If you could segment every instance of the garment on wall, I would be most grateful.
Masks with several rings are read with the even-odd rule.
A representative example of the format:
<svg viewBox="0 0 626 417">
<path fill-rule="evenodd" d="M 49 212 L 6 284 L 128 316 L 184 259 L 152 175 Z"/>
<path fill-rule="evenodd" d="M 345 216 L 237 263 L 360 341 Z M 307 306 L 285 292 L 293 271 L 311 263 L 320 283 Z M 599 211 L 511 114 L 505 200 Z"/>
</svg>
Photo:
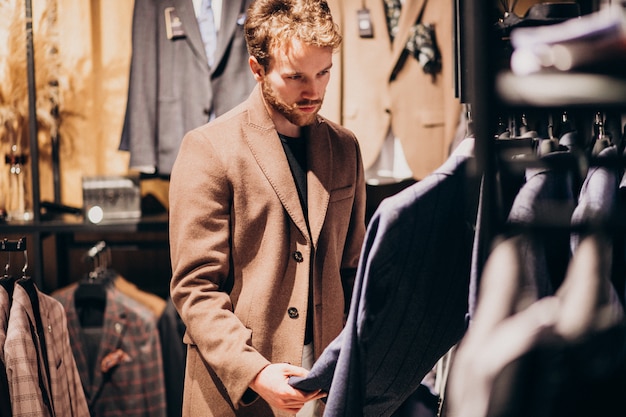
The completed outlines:
<svg viewBox="0 0 626 417">
<path fill-rule="evenodd" d="M 127 106 L 119 149 L 130 152 L 130 168 L 146 173 L 168 177 L 182 138 L 186 132 L 209 121 L 210 117 L 223 114 L 248 97 L 256 83 L 249 68 L 247 51 L 243 31 L 246 10 L 250 0 L 221 1 L 221 8 L 214 8 L 215 13 L 220 13 L 214 67 L 209 65 L 192 0 L 135 0 L 132 27 L 132 49 Z"/>
<path fill-rule="evenodd" d="M 384 0 L 330 0 L 329 4 L 334 19 L 341 29 L 343 40 L 341 49 L 335 61 L 323 108 L 325 115 L 353 131 L 359 141 L 369 184 L 382 184 L 400 181 L 409 177 L 420 180 L 440 166 L 448 158 L 461 113 L 461 105 L 454 92 L 453 2 L 416 0 L 403 2 L 397 15 L 397 28 L 392 42 L 390 38 Z M 425 72 L 419 60 L 407 54 L 407 44 L 410 39 L 417 39 L 416 24 L 424 6 L 421 23 L 434 26 L 441 63 L 440 71 L 435 74 Z M 384 65 L 372 65 L 373 62 L 384 62 Z"/>
<path fill-rule="evenodd" d="M 65 308 L 72 351 L 74 356 L 92 417 L 118 416 L 167 416 L 162 354 L 156 317 L 149 308 L 119 290 L 113 283 L 103 279 L 100 283 L 87 281 L 72 284 L 54 292 L 52 296 L 61 302 Z"/>
<path fill-rule="evenodd" d="M 467 296 L 475 211 L 470 198 L 472 186 L 466 171 L 473 154 L 473 139 L 467 138 L 440 168 L 424 179 L 382 202 L 372 219 L 365 240 L 352 297 L 350 311 L 345 328 L 320 356 L 306 378 L 291 378 L 290 383 L 295 387 L 308 390 L 322 389 L 329 392 L 324 416 L 390 416 L 417 390 L 424 377 L 441 357 L 462 337 L 466 327 Z"/>
<path fill-rule="evenodd" d="M 10 403 L 12 416 L 69 416 L 86 417 L 90 416 L 77 367 L 71 350 L 64 308 L 59 301 L 41 292 L 30 278 L 24 277 L 15 280 L 3 278 L 4 283 L 0 288 L 0 297 L 3 320 L 3 326 L 0 330 L 2 336 L 2 362 L 6 370 L 9 394 L 2 403 Z M 12 289 L 12 296 L 7 289 Z M 2 412 L 7 412 L 3 405 Z"/>
</svg>

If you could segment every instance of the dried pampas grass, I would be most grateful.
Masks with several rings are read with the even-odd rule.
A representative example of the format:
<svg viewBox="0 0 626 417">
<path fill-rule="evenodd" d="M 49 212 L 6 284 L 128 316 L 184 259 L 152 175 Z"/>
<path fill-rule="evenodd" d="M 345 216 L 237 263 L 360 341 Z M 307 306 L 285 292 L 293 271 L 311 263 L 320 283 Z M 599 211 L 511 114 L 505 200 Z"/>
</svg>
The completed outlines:
<svg viewBox="0 0 626 417">
<path fill-rule="evenodd" d="M 72 150 L 73 120 L 82 116 L 63 107 L 63 96 L 75 94 L 72 84 L 72 77 L 61 65 L 58 50 L 56 31 L 56 1 L 45 1 L 46 7 L 37 21 L 33 23 L 33 50 L 36 103 L 36 113 L 40 158 L 49 158 L 51 153 L 51 142 L 60 136 L 63 141 L 62 151 L 66 153 Z M 0 29 L 6 32 L 6 45 L 0 46 L 0 51 L 4 49 L 6 53 L 0 54 L 0 142 L 7 145 L 13 135 L 18 145 L 26 151 L 29 145 L 29 105 L 27 67 L 26 20 L 23 0 L 0 0 L 0 15 L 8 17 L 0 22 L 6 26 Z"/>
</svg>

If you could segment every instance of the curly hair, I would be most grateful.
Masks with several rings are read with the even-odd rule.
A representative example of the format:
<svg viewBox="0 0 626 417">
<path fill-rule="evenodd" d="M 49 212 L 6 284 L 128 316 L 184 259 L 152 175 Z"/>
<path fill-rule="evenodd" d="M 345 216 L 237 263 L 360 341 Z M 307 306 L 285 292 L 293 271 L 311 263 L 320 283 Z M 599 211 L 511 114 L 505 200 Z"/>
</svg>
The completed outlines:
<svg viewBox="0 0 626 417">
<path fill-rule="evenodd" d="M 248 9 L 246 21 L 244 27 L 248 53 L 252 56 L 267 70 L 269 66 L 272 52 L 276 49 L 285 45 L 292 39 L 297 39 L 306 44 L 321 47 L 331 47 L 334 51 L 340 46 L 342 39 L 337 26 L 333 21 L 329 6 L 325 0 L 255 0 Z"/>
</svg>

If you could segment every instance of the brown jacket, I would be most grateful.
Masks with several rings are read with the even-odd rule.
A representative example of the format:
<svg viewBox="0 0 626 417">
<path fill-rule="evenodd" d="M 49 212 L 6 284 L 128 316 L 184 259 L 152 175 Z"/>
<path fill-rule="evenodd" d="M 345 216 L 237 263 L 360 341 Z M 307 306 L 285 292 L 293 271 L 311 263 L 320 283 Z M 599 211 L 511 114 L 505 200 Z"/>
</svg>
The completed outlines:
<svg viewBox="0 0 626 417">
<path fill-rule="evenodd" d="M 451 144 L 455 136 L 461 113 L 461 103 L 455 96 L 455 60 L 453 44 L 453 2 L 437 0 L 405 0 L 399 22 L 399 28 L 393 44 L 390 43 L 383 1 L 343 0 L 328 0 L 335 21 L 340 27 L 343 37 L 341 51 L 335 55 L 333 71 L 340 76 L 333 77 L 329 85 L 323 111 L 324 115 L 338 122 L 355 133 L 359 141 L 366 170 L 376 161 L 390 126 L 401 141 L 406 158 L 415 178 L 420 180 L 440 166 L 449 156 Z M 394 68 L 400 59 L 412 26 L 417 19 L 426 1 L 422 22 L 434 25 L 438 44 L 442 57 L 442 69 L 435 79 L 424 73 L 416 58 L 408 57 L 394 81 L 389 80 Z M 357 13 L 364 5 L 368 7 L 374 32 L 372 38 L 360 38 Z"/>
<path fill-rule="evenodd" d="M 211 123 L 189 132 L 184 139 L 171 176 L 170 191 L 170 238 L 173 273 L 171 284 L 172 299 L 187 327 L 185 342 L 188 346 L 183 416 L 279 416 L 260 398 L 249 404 L 242 398 L 253 378 L 268 363 L 285 362 L 301 364 L 310 276 L 313 284 L 314 324 L 314 347 L 316 355 L 341 331 L 345 307 L 343 285 L 352 285 L 341 280 L 340 270 L 356 268 L 364 235 L 365 189 L 359 146 L 352 133 L 321 117 L 310 129 L 308 145 L 308 203 L 309 221 L 307 226 L 293 177 L 278 135 L 262 101 L 260 90 L 256 88 L 246 102 Z"/>
</svg>

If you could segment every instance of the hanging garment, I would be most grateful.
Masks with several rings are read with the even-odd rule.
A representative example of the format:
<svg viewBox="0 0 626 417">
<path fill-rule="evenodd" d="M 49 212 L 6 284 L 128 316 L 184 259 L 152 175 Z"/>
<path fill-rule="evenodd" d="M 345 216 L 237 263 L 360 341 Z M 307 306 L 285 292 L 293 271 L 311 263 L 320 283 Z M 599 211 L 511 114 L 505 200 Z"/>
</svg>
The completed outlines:
<svg viewBox="0 0 626 417">
<path fill-rule="evenodd" d="M 185 132 L 208 122 L 210 114 L 221 115 L 246 99 L 256 84 L 248 65 L 248 56 L 243 30 L 246 9 L 251 0 L 231 0 L 222 2 L 221 19 L 213 69 L 209 67 L 199 27 L 191 0 L 135 0 L 132 25 L 132 48 L 127 105 L 119 149 L 130 152 L 130 167 L 143 172 L 168 176 Z M 168 26 L 177 25 L 177 32 L 168 37 Z"/>
<path fill-rule="evenodd" d="M 626 337 L 622 305 L 611 300 L 610 267 L 610 241 L 592 235 L 581 242 L 569 266 L 562 285 L 553 296 L 539 297 L 526 282 L 534 278 L 526 275 L 524 267 L 523 243 L 518 236 L 499 243 L 489 257 L 481 284 L 480 298 L 474 320 L 459 346 L 451 370 L 443 416 L 448 417 L 508 417 L 613 416 L 622 415 L 626 401 L 623 394 L 626 383 Z"/>
<path fill-rule="evenodd" d="M 166 307 L 166 301 L 162 298 L 155 294 L 142 290 L 133 283 L 129 281 L 120 274 L 115 273 L 113 280 L 115 287 L 123 293 L 146 307 L 153 313 L 155 317 L 160 317 L 163 313 Z"/>
<path fill-rule="evenodd" d="M 166 416 L 166 405 L 160 342 L 155 317 L 149 309 L 121 292 L 113 285 L 106 286 L 106 303 L 102 327 L 82 327 L 80 321 L 75 302 L 76 284 L 72 284 L 53 293 L 54 297 L 65 307 L 72 350 L 84 389 L 92 417 L 122 416 L 127 417 L 138 416 Z M 95 345 L 95 356 L 91 357 L 89 353 L 94 350 Z"/>
<path fill-rule="evenodd" d="M 161 344 L 164 372 L 167 408 L 167 413 L 168 417 L 180 417 L 182 414 L 183 390 L 184 382 L 184 373 L 186 362 L 186 346 L 183 342 L 183 338 L 186 328 L 174 306 L 171 298 L 167 298 L 166 305 L 157 322 Z"/>
<path fill-rule="evenodd" d="M 408 58 L 402 66 L 397 65 L 405 58 L 405 47 L 425 0 L 405 1 L 398 18 L 397 34 L 391 45 L 389 36 L 384 1 L 340 0 L 328 0 L 335 22 L 340 26 L 343 38 L 342 47 L 335 59 L 322 111 L 325 116 L 340 123 L 354 132 L 359 141 L 366 171 L 376 164 L 390 131 L 399 139 L 402 156 L 406 161 L 414 179 L 421 180 L 445 162 L 450 153 L 450 145 L 454 139 L 462 111 L 460 102 L 454 90 L 455 83 L 453 2 L 443 1 L 428 1 L 423 13 L 422 23 L 434 25 L 441 56 L 441 72 L 435 77 L 425 73 L 418 59 Z M 372 37 L 360 36 L 358 15 L 365 9 L 372 29 Z M 390 80 L 396 66 L 400 68 L 395 78 Z M 373 66 L 373 60 L 382 64 Z"/>
<path fill-rule="evenodd" d="M 72 416 L 89 417 L 89 412 L 75 361 L 70 346 L 65 313 L 61 303 L 48 295 L 41 293 L 31 279 L 19 279 L 14 286 L 14 289 L 4 350 L 13 416 Z"/>
<path fill-rule="evenodd" d="M 355 416 L 389 416 L 417 389 L 424 377 L 441 357 L 461 338 L 466 328 L 467 296 L 475 207 L 468 203 L 472 200 L 473 188 L 466 170 L 473 153 L 473 139 L 466 139 L 440 168 L 420 182 L 383 201 L 371 220 L 363 247 L 346 325 L 342 332 L 322 353 L 306 378 L 290 377 L 290 384 L 297 388 L 307 390 L 324 389 L 328 394 L 324 417 Z"/>
<path fill-rule="evenodd" d="M 0 278 L 0 398 L 5 398 L 9 400 L 10 396 L 8 378 L 7 378 L 4 354 L 4 346 L 8 327 L 9 315 L 13 290 L 14 280 L 9 277 Z M 12 417 L 11 405 L 11 401 L 2 401 L 0 404 L 0 417 Z"/>
<path fill-rule="evenodd" d="M 570 234 L 567 229 L 576 203 L 574 193 L 575 183 L 573 170 L 578 169 L 574 155 L 567 151 L 556 151 L 542 156 L 544 167 L 530 168 L 526 171 L 524 183 L 515 196 L 507 218 L 508 224 L 518 224 L 523 227 L 544 225 L 557 221 L 565 227 L 560 230 L 552 230 L 543 233 L 538 229 L 536 233 L 525 235 L 523 239 L 526 261 L 523 266 L 528 269 L 527 275 L 534 278 L 526 284 L 536 286 L 540 296 L 552 295 L 562 279 L 570 257 L 569 242 Z M 485 252 L 484 242 L 477 240 L 474 247 L 475 252 L 473 270 L 470 282 L 469 307 L 470 318 L 474 315 L 480 286 L 480 264 Z M 479 228 L 477 236 L 481 233 Z"/>
<path fill-rule="evenodd" d="M 596 157 L 597 164 L 592 165 L 589 169 L 581 187 L 578 199 L 578 203 L 572 215 L 571 225 L 575 227 L 588 225 L 595 226 L 601 225 L 613 220 L 618 206 L 619 169 L 618 160 L 618 151 L 616 145 L 610 145 L 599 153 Z M 624 301 L 624 288 L 626 253 L 624 249 L 624 234 L 616 234 L 613 239 L 613 250 L 614 254 L 611 280 L 622 302 Z M 572 253 L 576 250 L 580 241 L 585 235 L 584 231 L 574 231 L 571 235 L 570 244 Z M 602 162 L 606 163 L 603 167 Z"/>
</svg>

